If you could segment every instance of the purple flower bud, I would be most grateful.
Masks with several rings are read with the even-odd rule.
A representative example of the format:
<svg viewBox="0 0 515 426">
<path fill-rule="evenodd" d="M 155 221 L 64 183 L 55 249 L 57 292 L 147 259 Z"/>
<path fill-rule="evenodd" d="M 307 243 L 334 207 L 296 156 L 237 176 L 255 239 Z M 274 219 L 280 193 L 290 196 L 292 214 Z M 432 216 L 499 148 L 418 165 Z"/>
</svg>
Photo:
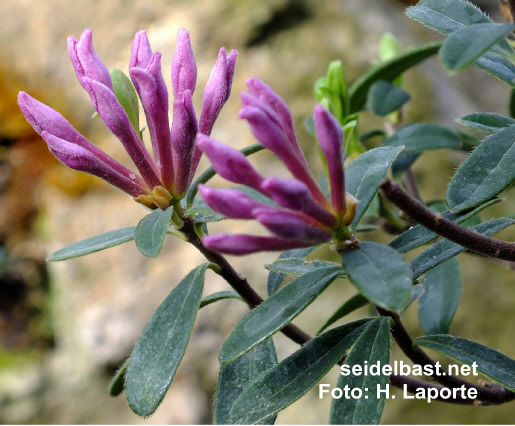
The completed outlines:
<svg viewBox="0 0 515 426">
<path fill-rule="evenodd" d="M 154 154 L 158 166 L 161 172 L 161 176 L 164 186 L 168 188 L 172 188 L 174 176 L 172 148 L 169 127 L 168 108 L 168 91 L 161 70 L 161 54 L 157 52 L 153 54 L 145 32 L 141 31 L 136 36 L 133 43 L 129 72 L 133 83 L 139 95 L 144 109 Z"/>
<path fill-rule="evenodd" d="M 345 212 L 346 207 L 345 200 L 345 180 L 343 162 L 343 130 L 337 120 L 321 105 L 316 105 L 314 112 L 314 121 L 320 147 L 326 159 L 329 175 L 330 182 L 331 202 L 335 213 L 339 215 Z"/>
<path fill-rule="evenodd" d="M 174 193 L 179 196 L 183 195 L 187 190 L 190 184 L 193 153 L 195 146 L 195 142 L 198 129 L 196 116 L 191 97 L 191 92 L 185 89 L 182 95 L 182 99 L 176 99 L 173 103 L 173 119 L 171 131 L 171 135 L 174 157 L 174 166 L 175 174 Z"/>
<path fill-rule="evenodd" d="M 125 174 L 111 167 L 106 163 L 86 149 L 78 145 L 55 136 L 44 130 L 41 135 L 47 143 L 50 150 L 56 157 L 62 163 L 75 170 L 86 172 L 99 177 L 105 180 L 112 185 L 120 189 L 134 197 L 138 197 L 149 192 L 143 185 L 143 182 L 138 182 L 137 176 L 132 173 Z"/>
<path fill-rule="evenodd" d="M 252 212 L 255 209 L 266 206 L 249 197 L 239 190 L 231 189 L 215 189 L 207 187 L 203 185 L 199 185 L 199 191 L 203 199 L 209 207 L 229 218 L 234 219 L 254 219 Z"/>
<path fill-rule="evenodd" d="M 207 155 L 213 167 L 218 174 L 224 178 L 230 181 L 248 186 L 259 191 L 262 189 L 260 187 L 264 177 L 259 175 L 247 159 L 240 151 L 223 144 L 203 134 L 199 133 L 197 137 L 197 146 L 201 151 Z"/>
<path fill-rule="evenodd" d="M 175 99 L 181 98 L 184 91 L 189 90 L 192 94 L 195 89 L 197 74 L 197 69 L 195 60 L 191 46 L 189 34 L 185 29 L 180 28 L 178 31 L 176 41 L 176 46 L 172 61 L 172 75 L 171 73 L 173 91 Z"/>
<path fill-rule="evenodd" d="M 151 188 L 162 185 L 159 178 L 159 173 L 154 162 L 129 120 L 127 115 L 117 100 L 113 92 L 104 85 L 85 77 L 84 82 L 87 87 L 87 91 L 91 93 L 93 105 L 100 116 L 111 131 L 121 142 L 141 174 L 145 181 Z"/>
<path fill-rule="evenodd" d="M 96 146 L 92 144 L 83 136 L 58 112 L 36 100 L 24 92 L 20 92 L 18 96 L 18 103 L 27 120 L 39 134 L 46 133 L 45 141 L 52 140 L 52 148 L 49 141 L 49 148 L 58 158 L 62 162 L 75 169 L 85 171 L 99 176 L 133 196 L 141 195 L 147 191 L 148 187 L 141 178 L 106 154 Z M 97 172 L 91 171 L 84 167 L 79 169 L 77 164 L 73 167 L 65 160 L 69 158 L 76 162 L 80 156 L 88 159 L 85 163 L 92 164 Z M 71 154 L 66 156 L 67 149 Z"/>
<path fill-rule="evenodd" d="M 82 34 L 79 42 L 72 36 L 68 37 L 68 48 L 71 60 L 79 81 L 82 86 L 88 91 L 83 78 L 87 77 L 101 83 L 113 91 L 113 88 L 110 75 L 108 70 L 94 50 L 92 42 L 92 32 L 90 29 L 86 29 Z"/>
<path fill-rule="evenodd" d="M 244 255 L 262 251 L 278 251 L 307 247 L 313 244 L 304 241 L 286 240 L 273 237 L 259 236 L 240 234 L 233 235 L 229 234 L 218 234 L 213 236 L 207 236 L 202 239 L 203 244 L 207 249 L 227 254 L 238 255 Z"/>
<path fill-rule="evenodd" d="M 312 243 L 320 243 L 328 241 L 332 238 L 332 232 L 314 225 L 312 220 L 308 217 L 299 213 L 284 210 L 271 207 L 257 208 L 252 213 L 256 220 L 277 236 L 289 240 L 295 240 L 304 241 Z"/>
<path fill-rule="evenodd" d="M 313 198 L 307 186 L 301 181 L 293 179 L 286 179 L 274 177 L 266 179 L 261 186 L 263 191 L 281 206 L 287 208 L 303 212 L 327 226 L 332 227 L 336 225 L 337 221 L 333 214 L 320 206 Z"/>
</svg>

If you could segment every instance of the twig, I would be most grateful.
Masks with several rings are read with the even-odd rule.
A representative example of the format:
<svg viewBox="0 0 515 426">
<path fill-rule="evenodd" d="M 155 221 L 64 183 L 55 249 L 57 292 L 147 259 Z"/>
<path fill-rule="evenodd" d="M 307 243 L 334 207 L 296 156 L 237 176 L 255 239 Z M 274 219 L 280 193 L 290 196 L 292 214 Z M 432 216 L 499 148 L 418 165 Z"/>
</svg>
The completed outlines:
<svg viewBox="0 0 515 426">
<path fill-rule="evenodd" d="M 462 227 L 434 212 L 412 197 L 408 194 L 397 184 L 385 178 L 379 185 L 383 195 L 400 209 L 411 219 L 419 223 L 430 230 L 456 243 L 469 250 L 495 258 L 510 261 L 515 261 L 515 244 L 498 240 L 472 231 L 466 228 Z"/>
</svg>

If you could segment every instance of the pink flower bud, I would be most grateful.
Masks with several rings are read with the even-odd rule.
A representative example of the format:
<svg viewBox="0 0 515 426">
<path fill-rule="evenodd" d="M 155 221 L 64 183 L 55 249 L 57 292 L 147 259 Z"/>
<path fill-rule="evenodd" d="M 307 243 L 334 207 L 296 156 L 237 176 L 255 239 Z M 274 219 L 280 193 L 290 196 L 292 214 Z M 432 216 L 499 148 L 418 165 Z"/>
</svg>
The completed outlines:
<svg viewBox="0 0 515 426">
<path fill-rule="evenodd" d="M 176 46 L 172 61 L 172 75 L 171 73 L 173 91 L 175 99 L 181 98 L 184 91 L 188 90 L 193 93 L 196 85 L 197 69 L 195 60 L 191 46 L 189 34 L 186 30 L 182 28 L 178 30 L 176 41 Z"/>
<path fill-rule="evenodd" d="M 266 206 L 252 199 L 239 190 L 231 189 L 215 189 L 207 187 L 203 185 L 199 185 L 199 191 L 203 199 L 209 207 L 229 218 L 234 219 L 253 219 L 254 217 L 252 211 L 257 208 L 266 207 Z"/>
<path fill-rule="evenodd" d="M 313 244 L 304 241 L 286 240 L 273 237 L 259 236 L 240 234 L 230 235 L 232 234 L 219 234 L 212 236 L 207 236 L 203 238 L 203 245 L 210 250 L 233 255 L 245 255 L 263 251 L 279 251 L 307 247 Z"/>
</svg>

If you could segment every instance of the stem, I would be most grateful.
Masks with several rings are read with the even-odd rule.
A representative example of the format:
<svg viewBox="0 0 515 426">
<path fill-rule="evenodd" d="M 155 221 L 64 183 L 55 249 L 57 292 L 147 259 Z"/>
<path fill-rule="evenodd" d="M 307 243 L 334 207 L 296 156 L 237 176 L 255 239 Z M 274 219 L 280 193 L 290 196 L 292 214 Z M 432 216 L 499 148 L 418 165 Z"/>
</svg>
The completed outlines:
<svg viewBox="0 0 515 426">
<path fill-rule="evenodd" d="M 422 199 L 419 191 L 417 185 L 413 172 L 411 169 L 407 169 L 404 175 L 406 179 L 406 184 L 407 188 L 409 191 L 411 196 L 421 202 L 422 202 Z"/>
<path fill-rule="evenodd" d="M 221 254 L 208 250 L 203 246 L 202 242 L 195 232 L 195 226 L 194 221 L 190 218 L 184 217 L 184 227 L 180 230 L 187 236 L 187 241 L 200 251 L 209 261 L 217 265 L 220 269 L 219 273 L 245 301 L 252 310 L 264 301 L 249 284 L 245 277 L 239 275 Z M 460 383 L 466 386 L 481 389 L 481 393 L 477 392 L 482 398 L 481 402 L 486 404 L 499 404 L 510 401 L 515 398 L 515 394 L 495 384 L 490 388 L 481 388 L 467 382 L 460 380 Z M 404 376 L 391 374 L 390 377 L 390 382 L 394 387 L 402 388 L 405 386 L 408 391 L 414 393 L 421 388 L 431 388 L 440 389 L 440 387 L 432 384 L 414 379 Z M 283 334 L 299 345 L 303 345 L 313 338 L 301 329 L 291 323 L 280 330 Z M 442 402 L 471 405 L 477 404 L 473 399 L 441 399 Z M 400 342 L 408 342 L 412 340 L 407 333 Z M 403 327 L 399 328 L 396 323 L 395 329 L 402 330 L 398 333 L 402 333 Z M 338 364 L 343 364 L 345 356 Z M 407 345 L 403 343 L 403 347 L 407 350 Z M 411 351 L 419 351 L 413 349 L 410 345 Z M 389 312 L 388 315 L 394 315 Z"/>
<path fill-rule="evenodd" d="M 385 197 L 399 208 L 410 218 L 432 231 L 456 243 L 469 250 L 495 258 L 511 261 L 515 261 L 515 244 L 498 240 L 472 231 L 466 228 L 462 227 L 434 212 L 412 197 L 408 194 L 397 184 L 385 178 L 380 185 L 382 193 Z"/>
</svg>

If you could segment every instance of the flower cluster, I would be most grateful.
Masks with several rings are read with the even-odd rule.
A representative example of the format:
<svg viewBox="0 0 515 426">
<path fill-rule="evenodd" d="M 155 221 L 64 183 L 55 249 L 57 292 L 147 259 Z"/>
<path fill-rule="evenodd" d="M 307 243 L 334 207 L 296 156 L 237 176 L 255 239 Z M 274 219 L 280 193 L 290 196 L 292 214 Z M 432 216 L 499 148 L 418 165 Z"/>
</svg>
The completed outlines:
<svg viewBox="0 0 515 426">
<path fill-rule="evenodd" d="M 229 254 L 242 255 L 260 251 L 292 249 L 316 245 L 333 239 L 340 243 L 350 237 L 348 226 L 353 220 L 357 203 L 353 196 L 345 192 L 343 157 L 343 129 L 335 118 L 321 105 L 316 106 L 313 117 L 320 147 L 326 163 L 330 189 L 330 201 L 325 196 L 310 170 L 296 138 L 291 115 L 284 101 L 264 83 L 257 79 L 251 79 L 246 82 L 250 93 L 242 93 L 243 108 L 238 117 L 247 120 L 256 139 L 264 146 L 276 154 L 291 172 L 293 179 L 277 178 L 265 178 L 258 173 L 242 153 L 205 135 L 199 134 L 197 145 L 208 157 L 217 173 L 227 180 L 253 188 L 273 200 L 278 207 L 262 204 L 236 189 L 215 189 L 204 186 L 199 187 L 200 194 L 208 206 L 229 218 L 240 219 L 255 219 L 274 235 L 266 236 L 221 234 L 203 237 L 203 243 L 207 248 Z"/>
<path fill-rule="evenodd" d="M 129 194 L 137 201 L 149 207 L 166 209 L 172 202 L 184 196 L 191 182 L 202 153 L 196 146 L 197 131 L 209 135 L 220 111 L 230 95 L 237 51 L 233 51 L 227 55 L 224 48 L 220 49 L 217 61 L 208 80 L 204 93 L 202 110 L 198 121 L 193 107 L 192 98 L 196 83 L 197 71 L 188 33 L 185 29 L 179 29 L 172 65 L 171 77 L 174 97 L 173 106 L 173 121 L 170 129 L 168 92 L 161 70 L 161 54 L 152 50 L 144 30 L 137 33 L 134 39 L 129 66 L 130 77 L 143 106 L 153 151 L 153 159 L 142 141 L 140 130 L 135 127 L 117 96 L 111 75 L 94 50 L 91 30 L 86 29 L 78 42 L 72 35 L 68 39 L 68 48 L 72 63 L 80 83 L 89 95 L 96 111 L 110 130 L 120 140 L 139 172 L 140 177 L 99 149 L 83 136 L 59 113 L 21 91 L 17 102 L 28 121 L 47 143 L 50 150 L 61 162 L 73 169 L 96 175 Z"/>
</svg>

